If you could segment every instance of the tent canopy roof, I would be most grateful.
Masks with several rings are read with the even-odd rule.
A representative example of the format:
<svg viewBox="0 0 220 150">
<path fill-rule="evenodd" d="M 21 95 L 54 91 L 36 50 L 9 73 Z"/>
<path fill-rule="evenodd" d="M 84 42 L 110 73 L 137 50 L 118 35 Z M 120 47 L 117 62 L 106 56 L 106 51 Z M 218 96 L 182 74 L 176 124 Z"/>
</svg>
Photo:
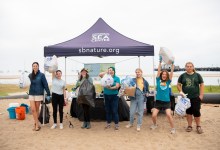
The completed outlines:
<svg viewBox="0 0 220 150">
<path fill-rule="evenodd" d="M 50 46 L 48 46 L 44 47 L 44 56 L 51 56 L 55 55 L 59 57 L 64 56 L 66 57 L 71 56 L 154 56 L 154 46 L 140 42 L 137 41 L 129 38 L 123 35 L 116 31 L 112 28 L 101 18 L 99 18 L 96 23 L 85 32 L 77 37 L 67 41 Z"/>
</svg>

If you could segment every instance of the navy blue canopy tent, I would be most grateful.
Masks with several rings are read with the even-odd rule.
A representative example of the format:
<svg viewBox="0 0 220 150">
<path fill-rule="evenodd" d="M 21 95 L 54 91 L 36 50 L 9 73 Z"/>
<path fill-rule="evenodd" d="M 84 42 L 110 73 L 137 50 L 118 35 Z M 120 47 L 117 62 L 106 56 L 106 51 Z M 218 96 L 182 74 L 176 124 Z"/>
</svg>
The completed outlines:
<svg viewBox="0 0 220 150">
<path fill-rule="evenodd" d="M 85 32 L 77 37 L 67 41 L 57 44 L 49 46 L 45 46 L 44 49 L 44 57 L 56 55 L 58 57 L 65 57 L 65 81 L 66 79 L 66 57 L 77 56 L 96 56 L 100 57 L 105 56 L 138 56 L 139 58 L 139 68 L 140 66 L 140 56 L 154 56 L 154 47 L 155 46 L 136 41 L 123 35 L 116 31 L 112 28 L 101 18 L 99 18 L 96 23 Z M 153 69 L 152 68 L 154 74 L 154 67 Z"/>
<path fill-rule="evenodd" d="M 66 57 L 73 56 L 154 56 L 154 46 L 152 45 L 146 44 L 129 38 L 123 35 L 116 31 L 112 28 L 101 18 L 99 18 L 96 23 L 85 32 L 77 37 L 67 41 L 57 44 L 49 46 L 45 46 L 44 49 L 44 56 L 51 56 L 55 55 L 58 57 L 62 57 L 62 56 Z"/>
</svg>

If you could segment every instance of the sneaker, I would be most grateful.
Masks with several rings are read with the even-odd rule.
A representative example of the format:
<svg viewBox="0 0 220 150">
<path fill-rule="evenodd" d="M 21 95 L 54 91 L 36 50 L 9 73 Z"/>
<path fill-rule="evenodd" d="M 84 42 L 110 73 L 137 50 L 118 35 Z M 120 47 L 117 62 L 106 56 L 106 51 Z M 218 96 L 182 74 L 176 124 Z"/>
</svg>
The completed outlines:
<svg viewBox="0 0 220 150">
<path fill-rule="evenodd" d="M 130 124 L 126 125 L 126 128 L 129 128 L 133 127 L 133 124 L 128 123 Z"/>
<path fill-rule="evenodd" d="M 63 125 L 64 124 L 60 123 L 60 129 L 63 129 Z"/>
<path fill-rule="evenodd" d="M 53 127 L 52 125 L 51 129 L 55 129 L 57 126 L 57 124 L 53 124 Z"/>
<path fill-rule="evenodd" d="M 152 124 L 154 125 L 151 125 L 150 129 L 152 130 L 156 129 L 158 125 Z"/>
<path fill-rule="evenodd" d="M 175 134 L 176 132 L 175 128 L 172 128 L 170 132 L 171 134 Z"/>
<path fill-rule="evenodd" d="M 137 126 L 137 131 L 139 132 L 141 130 L 140 126 Z"/>
<path fill-rule="evenodd" d="M 119 125 L 117 123 L 115 126 L 115 131 L 118 131 L 119 129 Z"/>
<path fill-rule="evenodd" d="M 115 131 L 118 131 L 119 130 L 119 126 L 115 126 Z"/>
<path fill-rule="evenodd" d="M 196 127 L 197 131 L 198 134 L 202 134 L 203 132 L 202 128 L 200 127 L 202 126 L 198 126 Z"/>
<path fill-rule="evenodd" d="M 192 130 L 192 126 L 188 126 L 186 129 L 186 132 L 191 132 Z"/>
<path fill-rule="evenodd" d="M 112 127 L 111 126 L 110 124 L 107 124 L 104 129 L 108 129 Z"/>
</svg>

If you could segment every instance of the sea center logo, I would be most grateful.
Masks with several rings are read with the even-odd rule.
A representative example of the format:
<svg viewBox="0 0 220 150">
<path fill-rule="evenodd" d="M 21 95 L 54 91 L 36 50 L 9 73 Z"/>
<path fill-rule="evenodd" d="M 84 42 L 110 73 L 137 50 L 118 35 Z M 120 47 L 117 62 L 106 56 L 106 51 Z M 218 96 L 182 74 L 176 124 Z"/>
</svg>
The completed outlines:
<svg viewBox="0 0 220 150">
<path fill-rule="evenodd" d="M 107 33 L 94 33 L 93 32 L 91 41 L 94 42 L 106 42 L 110 41 L 110 37 L 108 36 L 111 34 Z"/>
</svg>

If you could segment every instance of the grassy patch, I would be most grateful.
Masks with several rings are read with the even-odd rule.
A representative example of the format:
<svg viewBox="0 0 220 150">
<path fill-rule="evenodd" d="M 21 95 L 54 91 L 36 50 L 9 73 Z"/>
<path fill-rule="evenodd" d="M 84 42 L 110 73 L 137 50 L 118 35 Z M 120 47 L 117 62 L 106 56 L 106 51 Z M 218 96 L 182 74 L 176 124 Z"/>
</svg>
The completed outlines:
<svg viewBox="0 0 220 150">
<path fill-rule="evenodd" d="M 10 93 L 23 92 L 28 92 L 29 90 L 29 88 L 21 89 L 17 86 L 19 85 L 9 84 L 0 84 L 0 96 L 7 96 L 9 92 Z M 220 93 L 220 86 L 214 86 L 206 85 L 205 88 L 205 93 Z M 96 90 L 96 92 L 100 93 L 102 90 L 102 88 L 100 84 L 96 84 L 95 86 Z M 172 92 L 175 93 L 179 93 L 175 85 L 173 86 L 172 87 Z M 73 84 L 71 85 L 68 84 L 66 87 L 67 87 L 68 91 L 72 91 L 71 90 L 74 86 Z"/>
<path fill-rule="evenodd" d="M 10 93 L 22 92 L 26 92 L 30 89 L 28 88 L 21 89 L 17 86 L 19 85 L 9 84 L 0 84 L 0 96 L 7 96 L 9 92 Z"/>
<path fill-rule="evenodd" d="M 206 85 L 205 86 L 204 93 L 220 93 L 220 86 Z M 172 86 L 172 92 L 175 93 L 179 93 L 178 89 L 177 91 L 177 86 L 175 85 L 176 86 Z"/>
</svg>

